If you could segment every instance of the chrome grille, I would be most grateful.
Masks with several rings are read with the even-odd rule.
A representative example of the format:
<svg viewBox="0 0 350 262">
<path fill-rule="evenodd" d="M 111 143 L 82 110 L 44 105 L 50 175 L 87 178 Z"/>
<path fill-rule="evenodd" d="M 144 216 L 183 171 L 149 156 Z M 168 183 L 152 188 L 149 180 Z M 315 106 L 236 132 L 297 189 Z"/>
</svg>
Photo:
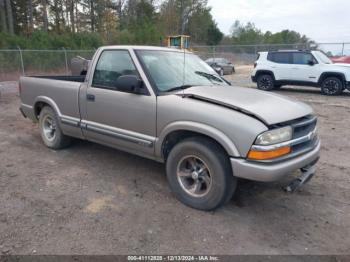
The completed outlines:
<svg viewBox="0 0 350 262">
<path fill-rule="evenodd" d="M 317 118 L 314 116 L 307 116 L 292 122 L 291 126 L 293 130 L 293 139 L 298 139 L 296 138 L 304 137 L 311 134 L 310 139 L 301 143 L 292 146 L 292 153 L 297 154 L 303 153 L 308 151 L 312 149 L 316 146 L 318 139 L 317 134 L 313 134 L 315 131 L 317 123 Z"/>
<path fill-rule="evenodd" d="M 298 138 L 307 135 L 311 132 L 316 128 L 317 120 L 318 119 L 314 116 L 309 116 L 311 117 L 306 117 L 301 120 L 300 122 L 292 123 L 291 125 L 293 129 L 293 138 Z"/>
</svg>

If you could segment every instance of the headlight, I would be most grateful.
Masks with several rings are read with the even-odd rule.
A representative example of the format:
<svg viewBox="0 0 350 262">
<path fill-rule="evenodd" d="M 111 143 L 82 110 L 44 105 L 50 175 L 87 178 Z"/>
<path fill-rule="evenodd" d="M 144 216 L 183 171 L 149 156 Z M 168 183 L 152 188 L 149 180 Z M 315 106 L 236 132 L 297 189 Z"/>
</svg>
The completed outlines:
<svg viewBox="0 0 350 262">
<path fill-rule="evenodd" d="M 292 149 L 289 145 L 281 145 L 273 146 L 275 145 L 292 139 L 292 128 L 289 126 L 285 127 L 267 131 L 258 136 L 254 144 L 251 149 L 248 153 L 248 159 L 255 160 L 267 160 L 277 158 L 285 155 L 291 153 Z"/>
<path fill-rule="evenodd" d="M 270 145 L 279 143 L 287 141 L 292 139 L 292 128 L 289 126 L 288 126 L 281 128 L 272 130 L 265 132 L 258 136 L 255 142 L 255 145 Z"/>
</svg>

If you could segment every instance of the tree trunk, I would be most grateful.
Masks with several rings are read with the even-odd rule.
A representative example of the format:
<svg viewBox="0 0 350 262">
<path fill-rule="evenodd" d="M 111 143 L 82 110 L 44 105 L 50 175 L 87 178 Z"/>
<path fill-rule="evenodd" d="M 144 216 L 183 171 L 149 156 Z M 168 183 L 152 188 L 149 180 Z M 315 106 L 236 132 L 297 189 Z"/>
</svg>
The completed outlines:
<svg viewBox="0 0 350 262">
<path fill-rule="evenodd" d="M 75 30 L 75 24 L 74 9 L 74 0 L 70 0 L 69 3 L 69 9 L 70 19 L 71 25 L 71 29 L 74 34 Z"/>
<path fill-rule="evenodd" d="M 56 33 L 59 33 L 60 31 L 60 15 L 58 3 L 58 0 L 54 0 L 54 17 L 55 17 L 54 19 L 55 23 L 54 21 L 55 29 Z"/>
<path fill-rule="evenodd" d="M 10 0 L 6 0 L 6 4 L 7 16 L 9 32 L 10 34 L 14 34 L 14 30 L 13 17 L 11 1 Z"/>
<path fill-rule="evenodd" d="M 32 0 L 27 0 L 27 5 L 28 21 L 28 32 L 31 33 L 32 33 L 34 29 L 33 14 L 33 5 Z"/>
<path fill-rule="evenodd" d="M 43 16 L 43 28 L 46 33 L 48 30 L 48 21 L 47 6 L 47 0 L 42 0 L 41 3 L 42 1 L 43 9 L 42 8 Z"/>
<path fill-rule="evenodd" d="M 77 1 L 73 1 L 73 5 L 75 10 L 75 23 L 76 31 L 79 32 L 80 28 L 80 23 L 79 14 L 78 7 L 78 3 Z"/>
<path fill-rule="evenodd" d="M 59 9 L 61 16 L 61 20 L 62 28 L 60 28 L 64 31 L 65 31 L 65 27 L 64 29 L 66 21 L 65 20 L 65 14 L 63 6 L 64 4 L 63 5 L 63 0 L 60 0 L 60 11 Z"/>
<path fill-rule="evenodd" d="M 1 26 L 1 30 L 6 33 L 7 31 L 6 13 L 5 8 L 5 4 L 4 0 L 0 0 L 0 12 Z"/>
<path fill-rule="evenodd" d="M 94 9 L 94 5 L 93 0 L 90 0 L 90 13 L 91 27 L 91 31 L 94 32 L 95 30 L 95 20 Z"/>
</svg>

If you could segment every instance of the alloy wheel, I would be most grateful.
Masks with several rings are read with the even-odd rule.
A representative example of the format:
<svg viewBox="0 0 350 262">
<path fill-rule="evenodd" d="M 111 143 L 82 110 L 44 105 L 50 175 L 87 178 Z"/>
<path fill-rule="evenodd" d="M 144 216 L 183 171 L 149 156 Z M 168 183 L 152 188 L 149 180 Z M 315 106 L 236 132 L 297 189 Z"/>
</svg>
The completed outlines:
<svg viewBox="0 0 350 262">
<path fill-rule="evenodd" d="M 207 165 L 203 160 L 196 156 L 190 155 L 191 156 L 186 156 L 181 159 L 178 164 L 177 169 L 177 178 L 180 185 L 185 192 L 190 195 L 194 197 L 201 197 L 205 196 L 209 192 L 212 185 L 212 177 L 209 169 Z"/>
</svg>

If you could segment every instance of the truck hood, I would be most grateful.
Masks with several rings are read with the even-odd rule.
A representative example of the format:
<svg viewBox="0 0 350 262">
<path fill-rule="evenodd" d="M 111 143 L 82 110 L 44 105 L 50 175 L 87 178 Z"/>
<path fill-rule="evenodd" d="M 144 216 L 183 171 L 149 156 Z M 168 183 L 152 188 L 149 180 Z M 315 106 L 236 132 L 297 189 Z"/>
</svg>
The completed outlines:
<svg viewBox="0 0 350 262">
<path fill-rule="evenodd" d="M 302 117 L 314 113 L 311 107 L 297 100 L 289 98 L 279 95 L 249 88 L 238 87 L 208 86 L 195 86 L 176 93 L 189 99 L 195 99 L 227 107 L 253 116 L 263 122 L 267 125 L 271 125 L 284 122 Z"/>
</svg>

